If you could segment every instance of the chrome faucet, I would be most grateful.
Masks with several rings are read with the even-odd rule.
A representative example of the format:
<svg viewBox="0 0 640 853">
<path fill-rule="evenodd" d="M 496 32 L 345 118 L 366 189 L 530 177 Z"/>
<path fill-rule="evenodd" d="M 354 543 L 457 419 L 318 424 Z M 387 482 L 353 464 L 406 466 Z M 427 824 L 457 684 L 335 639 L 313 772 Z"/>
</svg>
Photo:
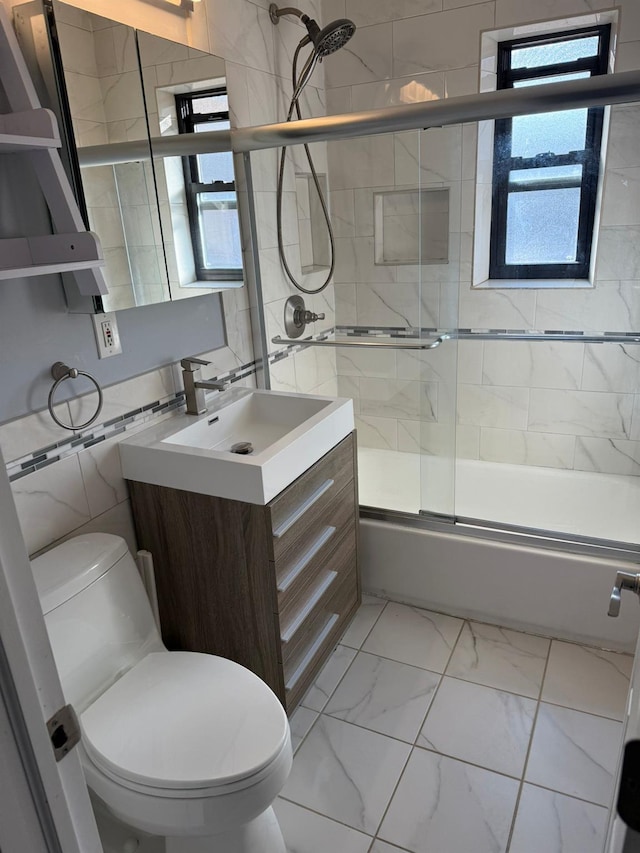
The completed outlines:
<svg viewBox="0 0 640 853">
<path fill-rule="evenodd" d="M 192 356 L 181 359 L 181 365 L 183 369 L 183 381 L 186 398 L 186 413 L 197 415 L 204 414 L 207 410 L 205 402 L 205 390 L 215 390 L 222 391 L 227 387 L 227 383 L 218 381 L 209 381 L 201 379 L 200 367 L 210 364 L 211 362 Z"/>
<path fill-rule="evenodd" d="M 625 589 L 631 590 L 637 594 L 640 594 L 640 574 L 636 574 L 620 571 L 616 574 L 616 578 L 611 595 L 608 611 L 608 615 L 615 618 L 619 615 L 621 599 L 621 592 Z"/>
</svg>

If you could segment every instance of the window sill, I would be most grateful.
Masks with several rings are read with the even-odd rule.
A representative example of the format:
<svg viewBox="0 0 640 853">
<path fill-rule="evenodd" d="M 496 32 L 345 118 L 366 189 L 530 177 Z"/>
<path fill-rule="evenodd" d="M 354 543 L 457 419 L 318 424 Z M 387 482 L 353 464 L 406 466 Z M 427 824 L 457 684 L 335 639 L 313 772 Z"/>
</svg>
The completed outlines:
<svg viewBox="0 0 640 853">
<path fill-rule="evenodd" d="M 472 285 L 471 290 L 510 289 L 592 289 L 594 285 L 589 279 L 489 279 Z"/>
<path fill-rule="evenodd" d="M 191 282 L 179 284 L 181 289 L 205 289 L 213 291 L 242 288 L 245 283 L 243 279 L 233 279 L 231 280 L 217 280 L 213 281 L 197 280 Z"/>
</svg>

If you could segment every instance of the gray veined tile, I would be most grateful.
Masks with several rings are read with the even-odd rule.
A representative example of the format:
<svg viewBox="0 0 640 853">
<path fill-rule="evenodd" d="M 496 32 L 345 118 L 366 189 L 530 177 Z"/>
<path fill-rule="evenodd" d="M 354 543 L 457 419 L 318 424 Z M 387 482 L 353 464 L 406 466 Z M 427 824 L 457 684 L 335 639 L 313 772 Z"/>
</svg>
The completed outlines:
<svg viewBox="0 0 640 853">
<path fill-rule="evenodd" d="M 446 671 L 448 675 L 534 698 L 538 698 L 550 642 L 546 639 L 498 627 L 473 622 L 465 624 Z"/>
<path fill-rule="evenodd" d="M 467 682 L 445 677 L 430 709 L 416 745 L 509 775 L 520 777 L 523 771 L 536 708 L 536 701 L 509 693 Z"/>
<path fill-rule="evenodd" d="M 396 845 L 392 845 L 380 840 L 381 839 L 376 839 L 374 843 L 369 852 L 370 853 L 402 853 L 402 848 L 397 847 Z"/>
<path fill-rule="evenodd" d="M 413 743 L 438 685 L 440 676 L 428 671 L 362 652 L 357 656 L 345 677 L 325 708 L 324 713 L 383 734 Z"/>
<path fill-rule="evenodd" d="M 289 720 L 291 733 L 292 749 L 296 751 L 318 717 L 320 712 L 301 706 L 300 704 Z"/>
<path fill-rule="evenodd" d="M 554 640 L 552 644 L 541 697 L 543 701 L 619 720 L 624 719 L 633 660 L 633 656 L 610 652 Z"/>
<path fill-rule="evenodd" d="M 312 710 L 321 711 L 351 664 L 356 654 L 355 650 L 339 644 L 329 658 L 313 683 L 301 701 L 302 705 Z"/>
<path fill-rule="evenodd" d="M 364 832 L 374 834 L 382 818 L 410 752 L 411 747 L 396 740 L 323 715 L 317 722 L 298 751 L 290 777 L 282 793 L 283 797 Z"/>
<path fill-rule="evenodd" d="M 285 842 L 287 853 L 327 853 L 327 851 L 340 851 L 340 853 L 368 853 L 371 837 L 285 800 L 279 798 L 273 805 Z"/>
<path fill-rule="evenodd" d="M 342 637 L 339 643 L 354 648 L 360 648 L 386 605 L 388 601 L 366 594 L 362 596 L 361 605 Z"/>
<path fill-rule="evenodd" d="M 503 853 L 506 847 L 519 784 L 516 780 L 437 754 L 418 749 L 414 749 L 378 834 L 383 839 L 417 853 L 468 853 L 478 851 L 485 853 Z"/>
<path fill-rule="evenodd" d="M 55 464 L 44 468 L 16 481 L 11 486 L 27 550 L 31 554 L 43 548 L 89 521 L 91 517 L 79 463 L 77 456 L 71 456 Z"/>
<path fill-rule="evenodd" d="M 627 476 L 631 475 L 636 476 L 640 475 L 640 445 L 637 440 L 613 439 L 579 436 L 575 438 L 575 457 L 573 466 L 575 470 L 588 471 Z M 635 435 L 635 426 L 632 426 L 632 435 Z"/>
<path fill-rule="evenodd" d="M 436 672 L 443 672 L 464 621 L 453 617 L 409 606 L 389 602 L 363 646 L 364 651 Z"/>
<path fill-rule="evenodd" d="M 526 781 L 602 805 L 609 806 L 613 791 L 614 775 L 619 753 L 622 730 L 621 724 L 615 721 L 560 707 L 541 703 L 537 719 L 525 776 Z"/>
<path fill-rule="evenodd" d="M 601 853 L 604 843 L 608 817 L 608 809 L 566 796 L 562 794 L 525 784 L 521 795 L 510 848 L 510 853 L 588 853 Z"/>
<path fill-rule="evenodd" d="M 601 437 L 615 439 L 627 439 L 631 437 L 633 402 L 633 394 L 627 394 L 587 391 L 565 391 L 531 388 L 528 430 L 536 431 Z"/>
</svg>

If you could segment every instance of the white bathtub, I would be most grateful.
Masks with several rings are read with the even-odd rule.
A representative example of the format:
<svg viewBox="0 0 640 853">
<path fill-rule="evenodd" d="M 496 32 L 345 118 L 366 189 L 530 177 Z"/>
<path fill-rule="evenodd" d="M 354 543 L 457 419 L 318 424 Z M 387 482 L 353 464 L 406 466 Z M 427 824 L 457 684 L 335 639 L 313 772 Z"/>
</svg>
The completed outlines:
<svg viewBox="0 0 640 853">
<path fill-rule="evenodd" d="M 455 469 L 450 459 L 362 447 L 358 450 L 360 505 L 417 513 L 420 509 L 505 524 L 628 543 L 640 543 L 640 477 L 616 475 L 463 459 L 456 460 Z"/>
<path fill-rule="evenodd" d="M 364 519 L 361 525 L 361 560 L 364 589 L 371 593 L 457 615 L 618 650 L 634 651 L 640 623 L 640 609 L 636 596 L 624 593 L 619 618 L 608 617 L 607 610 L 616 570 L 635 571 L 633 564 L 610 559 L 578 556 L 566 552 L 487 540 L 457 533 L 439 533 L 387 522 Z M 455 504 L 457 515 L 611 540 L 638 542 L 640 531 L 640 478 L 462 460 L 457 466 Z M 361 448 L 359 452 L 360 504 L 414 512 L 420 508 L 420 456 Z M 447 495 L 445 500 L 428 508 L 447 513 L 452 493 L 445 493 L 443 460 L 427 460 L 422 475 L 430 478 L 430 495 Z M 439 475 L 442 481 L 438 489 L 432 488 Z"/>
<path fill-rule="evenodd" d="M 558 551 L 495 542 L 454 533 L 438 533 L 364 518 L 361 522 L 361 562 L 363 590 L 394 600 L 496 624 L 607 648 L 632 652 L 635 648 L 640 622 L 640 607 L 634 593 L 624 593 L 619 618 L 607 617 L 608 602 L 617 570 L 634 571 L 628 562 L 582 557 Z"/>
</svg>

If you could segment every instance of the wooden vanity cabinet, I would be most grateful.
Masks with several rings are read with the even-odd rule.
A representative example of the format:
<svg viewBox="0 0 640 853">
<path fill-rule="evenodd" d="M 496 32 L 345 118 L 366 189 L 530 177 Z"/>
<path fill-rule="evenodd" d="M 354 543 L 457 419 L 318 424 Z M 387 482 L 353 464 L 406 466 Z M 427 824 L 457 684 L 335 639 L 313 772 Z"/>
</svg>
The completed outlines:
<svg viewBox="0 0 640 853">
<path fill-rule="evenodd" d="M 350 434 L 265 507 L 128 480 L 139 546 L 153 554 L 163 639 L 169 649 L 213 653 L 236 661 L 257 673 L 273 690 L 291 714 L 341 635 L 361 601 L 358 561 L 358 508 L 354 433 Z"/>
</svg>

